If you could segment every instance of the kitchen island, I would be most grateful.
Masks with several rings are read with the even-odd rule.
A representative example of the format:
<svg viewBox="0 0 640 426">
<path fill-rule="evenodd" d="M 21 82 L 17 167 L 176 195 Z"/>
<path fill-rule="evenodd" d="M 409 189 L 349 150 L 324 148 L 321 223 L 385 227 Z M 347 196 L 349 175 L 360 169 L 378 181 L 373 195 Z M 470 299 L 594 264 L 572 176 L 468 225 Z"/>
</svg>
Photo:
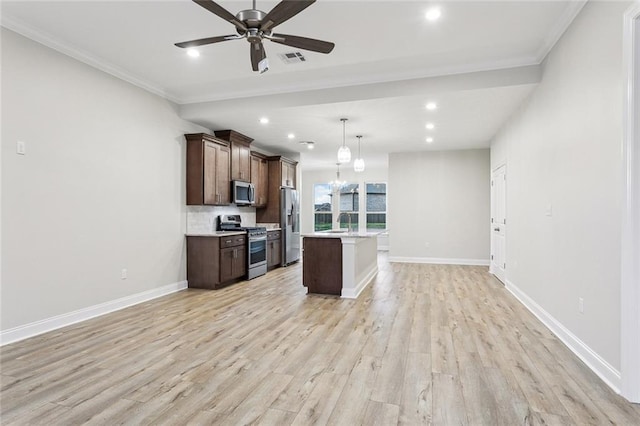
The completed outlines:
<svg viewBox="0 0 640 426">
<path fill-rule="evenodd" d="M 309 293 L 313 293 L 339 295 L 344 298 L 356 298 L 364 289 L 378 272 L 377 261 L 377 240 L 378 232 L 349 232 L 338 230 L 303 234 L 303 285 L 307 287 Z"/>
</svg>

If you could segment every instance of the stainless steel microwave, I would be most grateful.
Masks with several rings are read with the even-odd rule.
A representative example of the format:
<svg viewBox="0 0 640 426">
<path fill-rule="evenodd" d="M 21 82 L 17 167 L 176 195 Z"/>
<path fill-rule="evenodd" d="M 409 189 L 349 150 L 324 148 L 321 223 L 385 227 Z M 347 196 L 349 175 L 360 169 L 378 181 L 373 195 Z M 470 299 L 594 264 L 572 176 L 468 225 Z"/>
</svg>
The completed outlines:
<svg viewBox="0 0 640 426">
<path fill-rule="evenodd" d="M 237 205 L 253 205 L 255 202 L 255 189 L 253 184 L 247 182 L 234 180 L 232 182 L 232 186 L 233 202 Z"/>
</svg>

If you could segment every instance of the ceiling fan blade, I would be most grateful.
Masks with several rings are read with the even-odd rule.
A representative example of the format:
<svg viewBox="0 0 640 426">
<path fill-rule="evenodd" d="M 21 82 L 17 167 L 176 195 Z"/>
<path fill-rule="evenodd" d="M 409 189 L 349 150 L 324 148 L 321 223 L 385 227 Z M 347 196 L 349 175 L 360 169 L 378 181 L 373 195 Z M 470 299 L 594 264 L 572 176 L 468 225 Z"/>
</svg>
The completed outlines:
<svg viewBox="0 0 640 426">
<path fill-rule="evenodd" d="M 250 52 L 252 67 L 253 71 L 259 71 L 259 62 L 265 58 L 266 54 L 262 42 L 256 43 L 250 43 Z"/>
<path fill-rule="evenodd" d="M 181 48 L 188 48 L 193 47 L 215 43 L 232 40 L 243 38 L 245 38 L 237 35 L 227 35 L 225 36 L 221 36 L 211 37 L 193 40 L 177 43 L 174 45 Z"/>
<path fill-rule="evenodd" d="M 301 12 L 315 2 L 315 0 L 284 0 L 279 3 L 269 12 L 263 17 L 260 29 L 263 31 L 267 31 L 276 26 L 282 23 Z"/>
<path fill-rule="evenodd" d="M 246 31 L 247 29 L 244 23 L 238 20 L 235 16 L 219 5 L 211 0 L 193 0 L 195 3 L 213 13 L 223 19 L 229 22 L 241 30 Z"/>
<path fill-rule="evenodd" d="M 331 52 L 335 46 L 335 44 L 331 42 L 303 37 L 284 34 L 277 34 L 273 33 L 269 39 L 274 42 L 306 50 L 327 54 Z"/>
</svg>

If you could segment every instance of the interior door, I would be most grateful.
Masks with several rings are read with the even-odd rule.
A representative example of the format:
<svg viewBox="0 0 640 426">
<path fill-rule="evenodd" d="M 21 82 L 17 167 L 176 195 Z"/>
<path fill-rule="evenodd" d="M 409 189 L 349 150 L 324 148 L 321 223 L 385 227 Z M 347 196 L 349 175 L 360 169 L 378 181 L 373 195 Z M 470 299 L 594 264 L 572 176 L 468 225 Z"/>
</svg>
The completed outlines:
<svg viewBox="0 0 640 426">
<path fill-rule="evenodd" d="M 493 171 L 491 184 L 492 208 L 491 229 L 492 241 L 491 266 L 490 271 L 499 279 L 505 283 L 506 257 L 506 166 L 503 165 Z"/>
</svg>

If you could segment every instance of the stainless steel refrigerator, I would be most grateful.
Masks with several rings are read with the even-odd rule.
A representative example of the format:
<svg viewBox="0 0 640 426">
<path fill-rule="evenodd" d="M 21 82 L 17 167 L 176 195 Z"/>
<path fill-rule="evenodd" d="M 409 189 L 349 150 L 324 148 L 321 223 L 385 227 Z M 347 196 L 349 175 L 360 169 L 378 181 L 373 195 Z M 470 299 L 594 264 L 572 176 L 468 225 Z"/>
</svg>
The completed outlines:
<svg viewBox="0 0 640 426">
<path fill-rule="evenodd" d="M 299 194 L 295 189 L 282 187 L 280 197 L 282 240 L 282 266 L 286 266 L 299 260 L 301 251 L 300 248 L 300 230 L 299 221 L 300 217 L 299 206 Z"/>
</svg>

